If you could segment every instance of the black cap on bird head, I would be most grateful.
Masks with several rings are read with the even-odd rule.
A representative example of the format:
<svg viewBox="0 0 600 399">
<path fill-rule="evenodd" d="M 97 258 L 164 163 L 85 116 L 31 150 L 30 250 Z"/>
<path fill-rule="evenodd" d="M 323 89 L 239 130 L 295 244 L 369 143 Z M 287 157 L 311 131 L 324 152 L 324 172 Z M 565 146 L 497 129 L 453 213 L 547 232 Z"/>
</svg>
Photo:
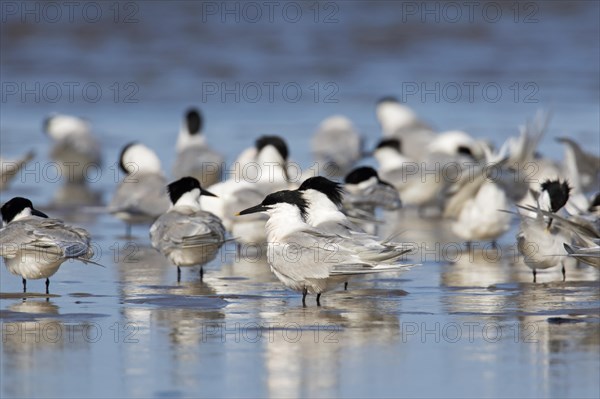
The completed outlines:
<svg viewBox="0 0 600 399">
<path fill-rule="evenodd" d="M 31 209 L 31 214 L 38 217 L 49 218 L 46 214 L 37 210 L 33 207 L 32 203 L 29 199 L 21 197 L 15 197 L 8 201 L 0 208 L 0 212 L 4 223 L 9 223 L 19 214 L 24 210 L 28 208 Z"/>
<path fill-rule="evenodd" d="M 378 105 L 384 103 L 399 103 L 397 97 L 393 96 L 385 96 L 381 98 L 377 101 L 377 103 Z"/>
<path fill-rule="evenodd" d="M 458 154 L 467 156 L 471 158 L 474 158 L 474 156 L 471 149 L 467 146 L 461 145 L 462 146 L 458 146 L 457 151 Z"/>
<path fill-rule="evenodd" d="M 167 191 L 171 201 L 173 205 L 185 194 L 195 189 L 199 189 L 201 195 L 216 197 L 216 195 L 202 188 L 199 182 L 196 178 L 192 177 L 184 177 L 171 183 L 167 186 Z"/>
<path fill-rule="evenodd" d="M 390 184 L 380 179 L 377 172 L 374 168 L 367 166 L 363 166 L 356 168 L 348 174 L 345 178 L 345 184 L 352 184 L 356 185 L 375 177 L 379 184 L 388 186 L 392 186 Z"/>
<path fill-rule="evenodd" d="M 301 217 L 305 221 L 308 209 L 308 202 L 303 197 L 301 192 L 297 191 L 284 190 L 270 194 L 259 204 L 239 212 L 238 215 L 245 215 L 260 212 L 264 212 L 272 208 L 275 204 L 286 203 L 297 206 L 300 211 Z"/>
<path fill-rule="evenodd" d="M 126 174 L 127 174 L 131 173 L 126 169 L 125 164 L 123 160 L 124 155 L 130 147 L 134 146 L 135 145 L 139 143 L 135 141 L 134 141 L 125 145 L 122 149 L 119 158 L 119 166 L 122 171 Z"/>
<path fill-rule="evenodd" d="M 547 180 L 541 184 L 542 191 L 546 191 L 549 194 L 551 211 L 556 212 L 562 208 L 567 202 L 569 198 L 569 194 L 571 189 L 566 181 L 560 182 L 560 180 Z"/>
<path fill-rule="evenodd" d="M 259 152 L 264 148 L 269 145 L 274 146 L 284 160 L 287 160 L 289 154 L 288 147 L 285 141 L 281 137 L 277 136 L 270 136 L 266 135 L 256 139 L 255 146 L 258 152 Z"/>
<path fill-rule="evenodd" d="M 298 191 L 304 191 L 309 189 L 313 189 L 322 193 L 328 197 L 330 201 L 331 201 L 338 207 L 342 207 L 343 191 L 342 186 L 338 183 L 326 178 L 322 176 L 317 176 L 306 179 L 298 189 Z"/>
<path fill-rule="evenodd" d="M 186 126 L 189 134 L 193 135 L 201 133 L 203 126 L 203 118 L 201 113 L 198 109 L 194 108 L 189 108 L 185 114 Z"/>
<path fill-rule="evenodd" d="M 375 150 L 385 148 L 390 148 L 394 149 L 399 153 L 401 153 L 401 143 L 399 139 L 395 138 L 387 138 L 389 139 L 384 139 L 379 142 Z"/>
</svg>

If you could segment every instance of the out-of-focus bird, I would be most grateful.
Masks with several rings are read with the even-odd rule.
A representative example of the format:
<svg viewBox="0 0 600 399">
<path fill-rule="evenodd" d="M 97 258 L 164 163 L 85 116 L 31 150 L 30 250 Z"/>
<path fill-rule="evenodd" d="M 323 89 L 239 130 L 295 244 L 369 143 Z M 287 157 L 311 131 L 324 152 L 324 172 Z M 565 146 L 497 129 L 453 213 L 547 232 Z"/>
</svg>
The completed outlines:
<svg viewBox="0 0 600 399">
<path fill-rule="evenodd" d="M 177 155 L 173 170 L 174 177 L 178 179 L 183 177 L 190 176 L 195 178 L 199 181 L 201 185 L 207 187 L 220 181 L 222 172 L 223 157 L 210 148 L 206 142 L 206 137 L 203 131 L 204 119 L 200 111 L 193 108 L 187 111 L 181 125 L 176 147 Z"/>
<path fill-rule="evenodd" d="M 342 176 L 346 174 L 354 164 L 362 155 L 362 141 L 360 136 L 353 124 L 347 117 L 340 115 L 335 115 L 326 119 L 321 122 L 311 141 L 311 150 L 316 161 L 320 165 L 319 169 L 328 170 L 332 176 Z"/>
<path fill-rule="evenodd" d="M 132 142 L 123 148 L 120 157 L 120 168 L 126 175 L 119 185 L 108 208 L 109 212 L 126 223 L 127 227 L 126 234 L 130 237 L 132 224 L 139 224 L 150 223 L 167 211 L 170 205 L 166 190 L 166 180 L 162 172 L 161 163 L 155 152 L 143 144 Z"/>
<path fill-rule="evenodd" d="M 27 153 L 19 158 L 15 159 L 11 159 L 5 158 L 0 156 L 0 191 L 4 190 L 8 188 L 10 183 L 20 172 L 23 167 L 34 158 L 35 154 L 32 150 Z"/>
<path fill-rule="evenodd" d="M 92 133 L 91 125 L 87 120 L 74 116 L 58 114 L 52 114 L 45 119 L 43 127 L 45 132 L 54 142 L 53 147 L 50 154 L 51 158 L 57 162 L 61 169 L 62 177 L 67 184 L 85 184 L 89 173 L 95 176 L 101 165 L 101 154 L 100 145 Z"/>
</svg>

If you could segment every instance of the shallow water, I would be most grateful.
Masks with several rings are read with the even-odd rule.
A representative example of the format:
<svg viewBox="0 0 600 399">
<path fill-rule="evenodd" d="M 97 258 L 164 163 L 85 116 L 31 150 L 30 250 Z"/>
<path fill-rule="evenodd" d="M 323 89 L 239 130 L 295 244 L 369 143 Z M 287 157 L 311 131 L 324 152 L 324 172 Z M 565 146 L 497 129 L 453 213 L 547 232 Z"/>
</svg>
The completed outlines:
<svg viewBox="0 0 600 399">
<path fill-rule="evenodd" d="M 407 15 L 406 2 L 338 2 L 335 23 L 314 23 L 307 4 L 303 6 L 305 18 L 294 24 L 276 16 L 274 23 L 222 20 L 192 2 L 143 2 L 134 16 L 139 22 L 114 24 L 109 3 L 100 3 L 105 17 L 93 24 L 82 20 L 32 23 L 9 14 L 2 24 L 1 70 L 4 95 L 0 111 L 1 155 L 16 156 L 33 147 L 37 162 L 8 191 L 0 193 L 1 203 L 16 195 L 28 196 L 42 209 L 91 231 L 102 267 L 66 262 L 52 279 L 48 299 L 42 281 L 29 281 L 27 299 L 23 300 L 20 279 L 0 267 L 1 397 L 184 397 L 188 396 L 427 397 L 596 397 L 600 396 L 600 292 L 598 272 L 588 267 L 569 267 L 565 284 L 558 270 L 541 271 L 533 285 L 530 271 L 515 255 L 514 228 L 499 241 L 501 257 L 487 244 L 468 251 L 440 220 L 418 218 L 410 211 L 387 217 L 381 235 L 402 232 L 402 238 L 417 245 L 420 266 L 400 275 L 392 273 L 352 280 L 348 289 L 324 294 L 319 308 L 311 296 L 303 309 L 299 295 L 283 289 L 262 258 L 244 249 L 239 254 L 234 243 L 225 244 L 216 260 L 206 266 L 203 282 L 196 269 L 184 269 L 181 283 L 177 283 L 175 268 L 150 247 L 145 226 L 135 227 L 133 239 L 123 238 L 124 226 L 97 207 L 65 208 L 55 201 L 62 187 L 50 176 L 49 142 L 40 132 L 42 118 L 52 110 L 89 116 L 103 145 L 105 164 L 100 177 L 90 188 L 107 202 L 118 180 L 115 165 L 121 145 L 135 138 L 156 149 L 169 172 L 174 156 L 174 142 L 182 109 L 192 104 L 200 105 L 207 116 L 206 131 L 211 143 L 231 160 L 260 133 L 280 133 L 289 140 L 293 159 L 306 167 L 312 163 L 306 138 L 322 118 L 338 111 L 353 118 L 372 146 L 379 135 L 372 102 L 387 93 L 403 97 L 426 119 L 441 130 L 461 128 L 499 144 L 540 107 L 552 108 L 554 116 L 541 152 L 559 160 L 563 149 L 551 139 L 566 133 L 600 152 L 599 97 L 598 2 L 537 2 L 536 23 L 515 23 L 508 5 L 498 23 L 481 18 L 422 23 L 419 15 Z M 272 103 L 265 97 L 254 103 L 240 92 L 240 100 L 207 94 L 205 88 L 225 82 L 230 86 L 270 82 L 299 84 L 304 96 L 296 103 L 285 99 L 280 91 Z M 505 94 L 495 103 L 479 94 L 472 100 L 405 94 L 413 84 L 497 83 Z M 103 95 L 97 103 L 77 92 L 73 103 L 64 98 L 54 103 L 40 90 L 39 96 L 5 93 L 12 83 L 34 88 L 36 84 L 75 82 L 100 84 Z M 535 102 L 523 101 L 530 92 L 519 89 L 519 101 L 514 98 L 514 82 L 536 84 Z M 133 83 L 135 103 L 123 101 Z M 90 196 L 75 190 L 60 197 Z M 313 98 L 315 81 L 321 93 Z"/>
</svg>

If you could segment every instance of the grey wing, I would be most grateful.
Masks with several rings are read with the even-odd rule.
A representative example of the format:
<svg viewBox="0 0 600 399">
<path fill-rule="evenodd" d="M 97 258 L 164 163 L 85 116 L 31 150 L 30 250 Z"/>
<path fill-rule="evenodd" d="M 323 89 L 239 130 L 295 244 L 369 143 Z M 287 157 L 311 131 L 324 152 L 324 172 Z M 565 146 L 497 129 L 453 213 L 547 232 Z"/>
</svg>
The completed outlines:
<svg viewBox="0 0 600 399">
<path fill-rule="evenodd" d="M 82 159 L 86 163 L 92 163 L 100 165 L 101 161 L 100 146 L 96 139 L 90 134 L 83 135 L 72 135 L 67 137 L 67 138 L 56 143 L 52 151 L 52 156 L 57 159 L 69 159 L 75 156 Z"/>
<path fill-rule="evenodd" d="M 344 201 L 349 206 L 361 206 L 365 205 L 380 206 L 388 210 L 395 210 L 401 208 L 401 201 L 397 189 L 390 185 L 384 184 L 376 184 L 376 185 L 368 187 L 360 193 L 349 193 L 345 196 Z"/>
<path fill-rule="evenodd" d="M 187 234 L 182 237 L 182 240 L 184 247 L 191 247 L 208 245 L 221 244 L 225 238 L 225 229 L 220 219 L 215 215 L 209 212 L 200 211 L 195 213 L 194 215 L 188 219 L 188 224 L 192 225 L 187 229 Z"/>
<path fill-rule="evenodd" d="M 224 242 L 225 230 L 219 218 L 212 213 L 200 211 L 192 214 L 186 214 L 178 212 L 168 212 L 160 217 L 153 225 L 150 232 L 152 244 L 155 248 L 168 252 L 168 249 L 184 247 L 188 248 L 192 247 L 219 244 Z"/>
<path fill-rule="evenodd" d="M 1 251 L 3 256 L 10 257 L 14 257 L 18 251 L 38 251 L 43 250 L 50 254 L 62 255 L 68 258 L 88 258 L 94 255 L 90 247 L 90 238 L 88 233 L 84 229 L 76 228 L 65 225 L 62 221 L 55 219 L 42 219 L 32 218 L 11 223 L 3 230 L 1 235 L 2 247 Z"/>
<path fill-rule="evenodd" d="M 223 161 L 223 157 L 219 154 L 206 147 L 198 148 L 191 147 L 184 150 L 178 154 L 173 169 L 174 178 L 179 178 L 187 176 L 199 176 L 201 177 L 207 174 L 211 174 L 215 175 L 213 180 L 218 181 L 220 178 L 221 169 Z"/>
<path fill-rule="evenodd" d="M 318 161 L 329 162 L 334 162 L 338 165 L 347 166 L 359 158 L 361 150 L 361 140 L 359 135 L 354 130 L 337 128 L 337 129 L 322 130 L 318 132 L 313 137 L 311 144 L 313 153 L 315 157 Z"/>
<path fill-rule="evenodd" d="M 167 182 L 161 175 L 153 174 L 142 174 L 138 175 L 134 174 L 125 178 L 119 185 L 109 207 L 110 213 L 127 212 L 136 215 L 145 215 L 157 217 L 167 211 L 170 205 L 166 189 Z"/>
<path fill-rule="evenodd" d="M 485 181 L 485 175 L 481 173 L 474 176 L 463 176 L 463 178 L 449 188 L 446 192 L 446 200 L 444 206 L 444 217 L 449 218 L 457 218 L 468 200 L 474 198 Z"/>
</svg>

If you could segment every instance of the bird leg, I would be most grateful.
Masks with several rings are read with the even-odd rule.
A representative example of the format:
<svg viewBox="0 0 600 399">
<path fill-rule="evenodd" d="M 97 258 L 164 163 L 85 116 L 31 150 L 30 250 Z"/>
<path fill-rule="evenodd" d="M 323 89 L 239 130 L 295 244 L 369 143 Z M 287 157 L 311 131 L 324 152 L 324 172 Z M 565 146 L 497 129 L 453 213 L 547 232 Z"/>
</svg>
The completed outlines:
<svg viewBox="0 0 600 399">
<path fill-rule="evenodd" d="M 179 283 L 181 279 L 181 270 L 179 266 L 177 268 L 177 282 Z"/>
<path fill-rule="evenodd" d="M 303 307 L 306 307 L 306 300 L 307 292 L 307 288 L 304 288 L 303 291 L 302 301 Z"/>
<path fill-rule="evenodd" d="M 49 287 L 50 283 L 49 278 L 46 278 L 45 287 L 46 285 L 46 294 L 49 294 Z"/>
<path fill-rule="evenodd" d="M 24 278 L 22 278 L 23 289 L 23 293 L 26 293 L 26 279 Z"/>
<path fill-rule="evenodd" d="M 347 280 L 344 284 L 344 290 L 347 291 L 348 284 Z"/>
<path fill-rule="evenodd" d="M 533 282 L 536 283 L 536 271 L 537 270 L 533 269 Z"/>
<path fill-rule="evenodd" d="M 563 282 L 567 281 L 566 280 L 566 271 L 564 263 L 562 264 L 562 268 Z"/>
<path fill-rule="evenodd" d="M 200 274 L 200 279 L 202 282 L 203 278 L 203 274 L 204 274 L 203 270 L 203 266 L 201 266 L 199 274 Z"/>
<path fill-rule="evenodd" d="M 317 306 L 321 307 L 319 306 L 321 306 L 320 301 L 320 299 L 321 293 L 318 293 L 316 298 Z"/>
</svg>

